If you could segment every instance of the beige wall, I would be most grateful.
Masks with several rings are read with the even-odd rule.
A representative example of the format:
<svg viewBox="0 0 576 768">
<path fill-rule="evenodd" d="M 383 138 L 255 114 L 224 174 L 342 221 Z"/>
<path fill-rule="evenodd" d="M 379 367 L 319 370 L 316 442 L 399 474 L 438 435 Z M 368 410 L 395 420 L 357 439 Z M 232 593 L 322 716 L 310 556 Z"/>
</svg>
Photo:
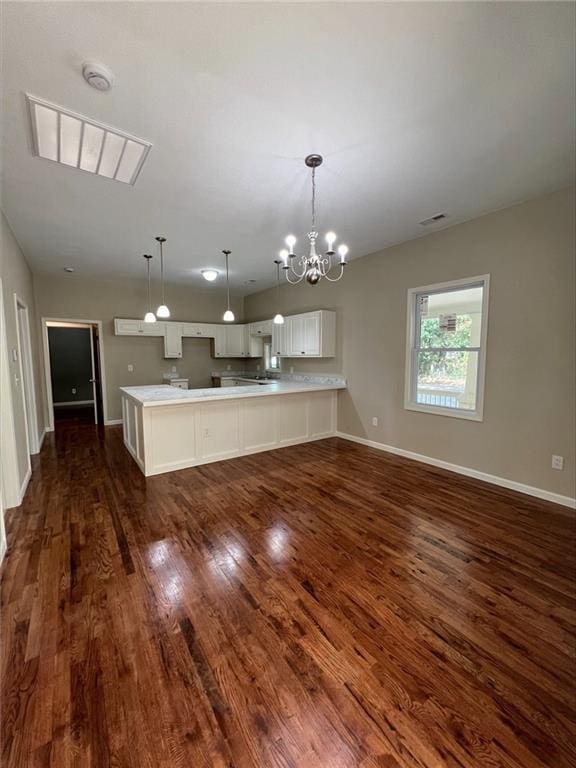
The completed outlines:
<svg viewBox="0 0 576 768">
<path fill-rule="evenodd" d="M 36 274 L 34 280 L 38 318 L 52 318 L 98 320 L 102 321 L 108 419 L 115 420 L 122 418 L 118 387 L 161 383 L 163 372 L 168 372 L 174 364 L 180 375 L 190 378 L 190 387 L 210 386 L 210 371 L 225 369 L 228 363 L 242 367 L 243 361 L 211 359 L 209 340 L 184 339 L 182 360 L 166 360 L 163 356 L 163 338 L 138 338 L 114 335 L 113 322 L 114 317 L 141 318 L 146 308 L 147 285 L 145 281 L 126 280 L 118 281 L 88 280 L 76 275 L 63 273 L 61 277 Z M 170 285 L 167 289 L 167 300 L 174 320 L 209 322 L 220 322 L 225 306 L 225 294 L 218 290 L 194 291 L 182 286 Z M 243 300 L 232 298 L 232 307 L 238 319 L 243 317 Z M 133 374 L 128 372 L 128 363 L 134 366 Z"/>
<path fill-rule="evenodd" d="M 309 372 L 342 372 L 348 380 L 348 389 L 339 396 L 338 430 L 571 497 L 575 495 L 574 407 L 575 325 L 574 189 L 557 192 L 391 248 L 352 262 L 341 283 L 281 287 L 281 311 L 287 314 L 318 308 L 337 310 L 338 355 L 333 360 L 284 360 L 282 369 Z M 407 289 L 487 273 L 491 274 L 484 419 L 481 423 L 405 410 L 403 406 L 405 357 Z M 245 298 L 246 319 L 255 321 L 276 313 L 275 290 L 270 290 Z M 551 454 L 565 456 L 565 470 L 551 470 Z M 372 416 L 380 418 L 378 428 L 371 425 Z"/>
<path fill-rule="evenodd" d="M 2 212 L 0 210 L 0 275 L 2 282 L 8 354 L 8 361 L 14 417 L 17 461 L 20 484 L 24 481 L 29 464 L 25 414 L 24 393 L 20 379 L 19 362 L 13 360 L 12 351 L 18 348 L 17 322 L 14 298 L 15 293 L 28 307 L 35 378 L 34 385 L 36 398 L 38 423 L 32 426 L 40 436 L 44 433 L 44 411 L 40 373 L 39 341 L 37 331 L 34 303 L 33 280 L 32 275 L 18 244 Z"/>
</svg>

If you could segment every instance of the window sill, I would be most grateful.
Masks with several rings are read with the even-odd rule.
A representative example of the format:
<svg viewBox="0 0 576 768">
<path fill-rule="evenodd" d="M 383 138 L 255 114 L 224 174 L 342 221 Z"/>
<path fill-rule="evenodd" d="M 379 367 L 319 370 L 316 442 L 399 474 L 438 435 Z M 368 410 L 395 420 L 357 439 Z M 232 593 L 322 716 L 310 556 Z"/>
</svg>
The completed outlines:
<svg viewBox="0 0 576 768">
<path fill-rule="evenodd" d="M 426 405 L 410 402 L 405 402 L 404 407 L 407 410 L 418 411 L 418 412 L 449 417 L 481 422 L 483 421 L 483 413 L 478 411 L 466 411 L 462 409 L 454 409 L 437 406 Z"/>
</svg>

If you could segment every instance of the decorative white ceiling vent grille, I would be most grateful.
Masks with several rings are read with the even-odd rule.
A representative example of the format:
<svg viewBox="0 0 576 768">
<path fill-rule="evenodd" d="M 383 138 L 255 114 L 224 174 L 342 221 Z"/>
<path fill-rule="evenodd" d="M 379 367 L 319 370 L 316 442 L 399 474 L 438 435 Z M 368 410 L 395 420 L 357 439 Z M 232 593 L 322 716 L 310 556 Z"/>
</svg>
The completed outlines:
<svg viewBox="0 0 576 768">
<path fill-rule="evenodd" d="M 151 148 L 151 143 L 100 123 L 28 94 L 27 94 L 35 153 L 39 156 L 87 172 L 133 185 L 137 178 Z"/>
</svg>

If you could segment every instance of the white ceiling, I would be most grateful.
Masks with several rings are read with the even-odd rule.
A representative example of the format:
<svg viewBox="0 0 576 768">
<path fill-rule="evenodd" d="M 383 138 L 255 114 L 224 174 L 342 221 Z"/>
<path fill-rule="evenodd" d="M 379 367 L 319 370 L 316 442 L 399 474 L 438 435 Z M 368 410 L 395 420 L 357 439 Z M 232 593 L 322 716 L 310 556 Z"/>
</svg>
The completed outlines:
<svg viewBox="0 0 576 768">
<path fill-rule="evenodd" d="M 3 208 L 34 270 L 57 273 L 67 264 L 85 276 L 144 275 L 143 252 L 155 252 L 154 234 L 165 234 L 170 279 L 209 287 L 198 275 L 201 267 L 223 267 L 222 248 L 232 248 L 231 275 L 236 293 L 251 293 L 274 282 L 274 258 L 286 234 L 293 232 L 303 244 L 309 221 L 309 178 L 302 159 L 310 152 L 321 152 L 326 160 L 318 174 L 320 232 L 333 229 L 349 244 L 352 258 L 434 231 L 417 223 L 441 210 L 450 214 L 444 227 L 572 183 L 574 164 L 574 3 L 197 4 L 193 3 L 3 3 Z M 32 156 L 24 96 L 25 91 L 148 140 L 155 145 L 134 188 L 80 172 Z M 103 61 L 116 75 L 114 90 L 103 94 L 88 87 L 81 77 L 81 63 L 88 58 Z"/>
</svg>

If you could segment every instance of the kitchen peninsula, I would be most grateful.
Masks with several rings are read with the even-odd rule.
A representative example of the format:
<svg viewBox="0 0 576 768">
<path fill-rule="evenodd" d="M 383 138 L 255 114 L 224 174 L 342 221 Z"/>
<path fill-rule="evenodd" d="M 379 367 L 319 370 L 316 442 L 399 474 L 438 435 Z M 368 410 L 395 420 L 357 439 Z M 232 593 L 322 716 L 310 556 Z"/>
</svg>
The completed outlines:
<svg viewBox="0 0 576 768">
<path fill-rule="evenodd" d="M 337 390 L 346 388 L 345 380 L 337 376 L 324 377 L 297 377 L 293 379 L 276 379 L 270 383 L 205 389 L 183 390 L 168 385 L 128 387 L 121 388 L 124 444 L 144 474 L 149 476 L 249 454 L 330 437 L 335 434 Z"/>
</svg>

